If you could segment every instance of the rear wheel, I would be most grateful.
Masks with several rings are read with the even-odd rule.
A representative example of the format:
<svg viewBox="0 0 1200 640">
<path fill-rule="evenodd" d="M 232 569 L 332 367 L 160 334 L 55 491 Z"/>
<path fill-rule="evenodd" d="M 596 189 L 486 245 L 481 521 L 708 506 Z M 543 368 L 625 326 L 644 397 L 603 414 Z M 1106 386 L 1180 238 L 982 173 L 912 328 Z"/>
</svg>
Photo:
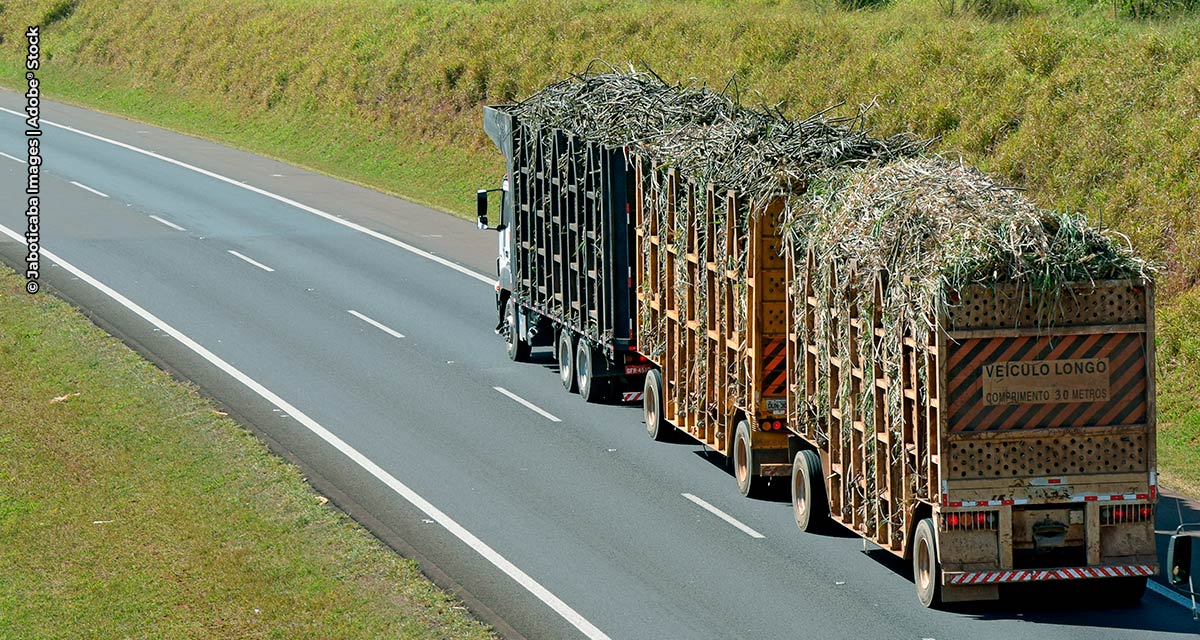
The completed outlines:
<svg viewBox="0 0 1200 640">
<path fill-rule="evenodd" d="M 920 521 L 917 525 L 913 543 L 913 549 L 912 553 L 914 580 L 919 600 L 924 607 L 933 607 L 939 603 L 941 572 L 938 557 L 935 532 L 931 518 L 927 518 Z"/>
<path fill-rule="evenodd" d="M 644 418 L 648 434 L 652 440 L 663 442 L 672 440 L 676 428 L 668 422 L 664 416 L 662 400 L 662 379 L 661 372 L 656 369 L 647 373 L 645 379 L 643 399 Z"/>
<path fill-rule="evenodd" d="M 556 346 L 556 355 L 559 366 L 560 379 L 567 393 L 574 393 L 577 389 L 574 352 L 575 348 L 573 336 L 570 331 L 564 329 L 560 331 Z"/>
<path fill-rule="evenodd" d="M 752 497 L 759 497 L 764 493 L 767 479 L 753 474 L 754 464 L 754 453 L 751 445 L 750 426 L 746 420 L 742 420 L 737 425 L 732 454 L 735 477 L 739 491 L 743 496 Z"/>
<path fill-rule="evenodd" d="M 795 520 L 801 530 L 807 532 L 816 532 L 828 523 L 829 509 L 819 455 L 814 451 L 805 449 L 797 452 L 793 462 L 792 479 L 792 501 Z"/>
<path fill-rule="evenodd" d="M 518 324 L 518 306 L 514 299 L 510 297 L 507 304 L 507 313 L 506 346 L 508 355 L 512 361 L 521 362 L 528 361 L 530 353 L 530 345 L 521 339 Z"/>
<path fill-rule="evenodd" d="M 577 370 L 577 384 L 580 395 L 586 402 L 593 403 L 603 402 L 607 395 L 607 391 L 610 387 L 610 381 L 606 379 L 598 379 L 595 374 L 595 364 L 593 351 L 587 341 L 580 339 L 576 351 L 575 365 Z"/>
</svg>

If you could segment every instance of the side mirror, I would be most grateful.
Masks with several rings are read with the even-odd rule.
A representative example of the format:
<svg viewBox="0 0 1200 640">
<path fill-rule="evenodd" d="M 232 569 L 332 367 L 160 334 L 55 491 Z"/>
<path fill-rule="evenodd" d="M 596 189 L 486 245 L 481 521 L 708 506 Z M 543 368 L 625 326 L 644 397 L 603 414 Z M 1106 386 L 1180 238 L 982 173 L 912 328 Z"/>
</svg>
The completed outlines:
<svg viewBox="0 0 1200 640">
<path fill-rule="evenodd" d="M 1192 562 L 1192 547 L 1195 536 L 1182 533 L 1177 533 L 1170 538 L 1167 557 L 1168 561 L 1167 580 L 1171 586 L 1181 590 L 1191 590 L 1191 585 L 1190 581 Z"/>
<path fill-rule="evenodd" d="M 488 190 L 481 189 L 477 191 L 477 210 L 478 228 L 482 230 L 488 229 L 488 219 L 487 215 L 488 211 Z"/>
</svg>

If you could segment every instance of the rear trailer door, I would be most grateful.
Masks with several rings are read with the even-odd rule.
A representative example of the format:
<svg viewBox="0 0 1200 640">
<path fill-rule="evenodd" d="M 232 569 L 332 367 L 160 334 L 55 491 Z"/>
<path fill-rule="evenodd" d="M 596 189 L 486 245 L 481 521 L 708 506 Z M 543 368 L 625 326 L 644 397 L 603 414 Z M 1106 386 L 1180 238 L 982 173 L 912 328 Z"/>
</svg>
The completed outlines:
<svg viewBox="0 0 1200 640">
<path fill-rule="evenodd" d="M 1000 289 L 972 291 L 948 314 L 943 397 L 948 401 L 941 447 L 941 529 L 946 532 L 951 553 L 959 546 L 953 538 L 996 539 L 994 566 L 1002 569 L 1102 565 L 1153 565 L 1154 429 L 1152 291 L 1143 283 L 1107 282 L 1063 293 L 1053 322 L 1036 327 L 1037 307 Z M 959 562 L 946 557 L 946 569 L 984 567 L 992 560 L 968 555 Z"/>
</svg>

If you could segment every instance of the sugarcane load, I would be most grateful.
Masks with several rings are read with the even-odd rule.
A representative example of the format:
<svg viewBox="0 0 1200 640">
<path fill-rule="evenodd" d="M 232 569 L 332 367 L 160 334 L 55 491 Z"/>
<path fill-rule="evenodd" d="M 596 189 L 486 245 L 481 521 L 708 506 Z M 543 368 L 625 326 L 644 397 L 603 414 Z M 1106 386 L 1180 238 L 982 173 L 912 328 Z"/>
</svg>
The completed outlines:
<svg viewBox="0 0 1200 640">
<path fill-rule="evenodd" d="M 507 170 L 495 212 L 489 211 L 489 189 L 478 192 L 479 225 L 498 230 L 497 327 L 513 360 L 526 360 L 532 348 L 551 347 L 564 387 L 590 401 L 641 402 L 648 434 L 655 440 L 692 439 L 726 455 L 742 495 L 790 489 L 796 523 L 807 532 L 840 525 L 913 562 L 917 593 L 922 604 L 997 598 L 1001 583 L 1108 579 L 1113 597 L 1136 601 L 1157 568 L 1154 542 L 1155 466 L 1153 270 L 1118 233 L 1098 229 L 1081 215 L 1046 210 L 977 170 L 929 153 L 925 142 L 912 135 L 873 136 L 862 114 L 789 119 L 778 107 L 745 107 L 733 82 L 717 92 L 693 82 L 669 84 L 651 71 L 608 71 L 567 77 L 517 104 L 483 107 L 484 129 L 506 158 Z"/>
</svg>

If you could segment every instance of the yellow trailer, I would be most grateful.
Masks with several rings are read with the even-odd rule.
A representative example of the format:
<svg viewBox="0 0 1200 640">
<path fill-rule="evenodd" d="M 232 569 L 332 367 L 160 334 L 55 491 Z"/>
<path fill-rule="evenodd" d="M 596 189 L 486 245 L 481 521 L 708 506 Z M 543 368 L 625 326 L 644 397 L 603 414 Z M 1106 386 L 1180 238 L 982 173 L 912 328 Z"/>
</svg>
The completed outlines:
<svg viewBox="0 0 1200 640">
<path fill-rule="evenodd" d="M 1009 284 L 950 292 L 944 316 L 930 319 L 928 339 L 887 334 L 880 312 L 887 279 L 883 273 L 866 274 L 874 289 L 867 305 L 856 304 L 864 296 L 819 294 L 813 280 L 823 275 L 838 283 L 838 270 L 856 270 L 856 264 L 821 264 L 802 240 L 786 250 L 790 278 L 788 344 L 789 424 L 804 443 L 793 459 L 793 508 L 801 529 L 816 529 L 827 516 L 895 554 L 912 559 L 917 590 L 923 604 L 997 597 L 1001 584 L 1056 580 L 1109 579 L 1114 598 L 1137 600 L 1157 568 L 1153 528 L 1156 497 L 1153 288 L 1149 281 L 1112 281 L 1071 284 L 1052 301 Z M 900 354 L 897 362 L 882 361 L 885 353 Z"/>
<path fill-rule="evenodd" d="M 730 457 L 739 489 L 744 496 L 761 492 L 770 476 L 789 476 L 787 405 L 785 268 L 778 219 L 781 201 L 761 207 L 733 192 L 723 192 L 682 179 L 676 170 L 656 168 L 651 160 L 634 156 L 636 193 L 635 197 L 638 340 L 640 352 L 658 367 L 647 375 L 643 397 L 646 425 L 651 438 L 670 439 L 677 430 Z"/>
</svg>

